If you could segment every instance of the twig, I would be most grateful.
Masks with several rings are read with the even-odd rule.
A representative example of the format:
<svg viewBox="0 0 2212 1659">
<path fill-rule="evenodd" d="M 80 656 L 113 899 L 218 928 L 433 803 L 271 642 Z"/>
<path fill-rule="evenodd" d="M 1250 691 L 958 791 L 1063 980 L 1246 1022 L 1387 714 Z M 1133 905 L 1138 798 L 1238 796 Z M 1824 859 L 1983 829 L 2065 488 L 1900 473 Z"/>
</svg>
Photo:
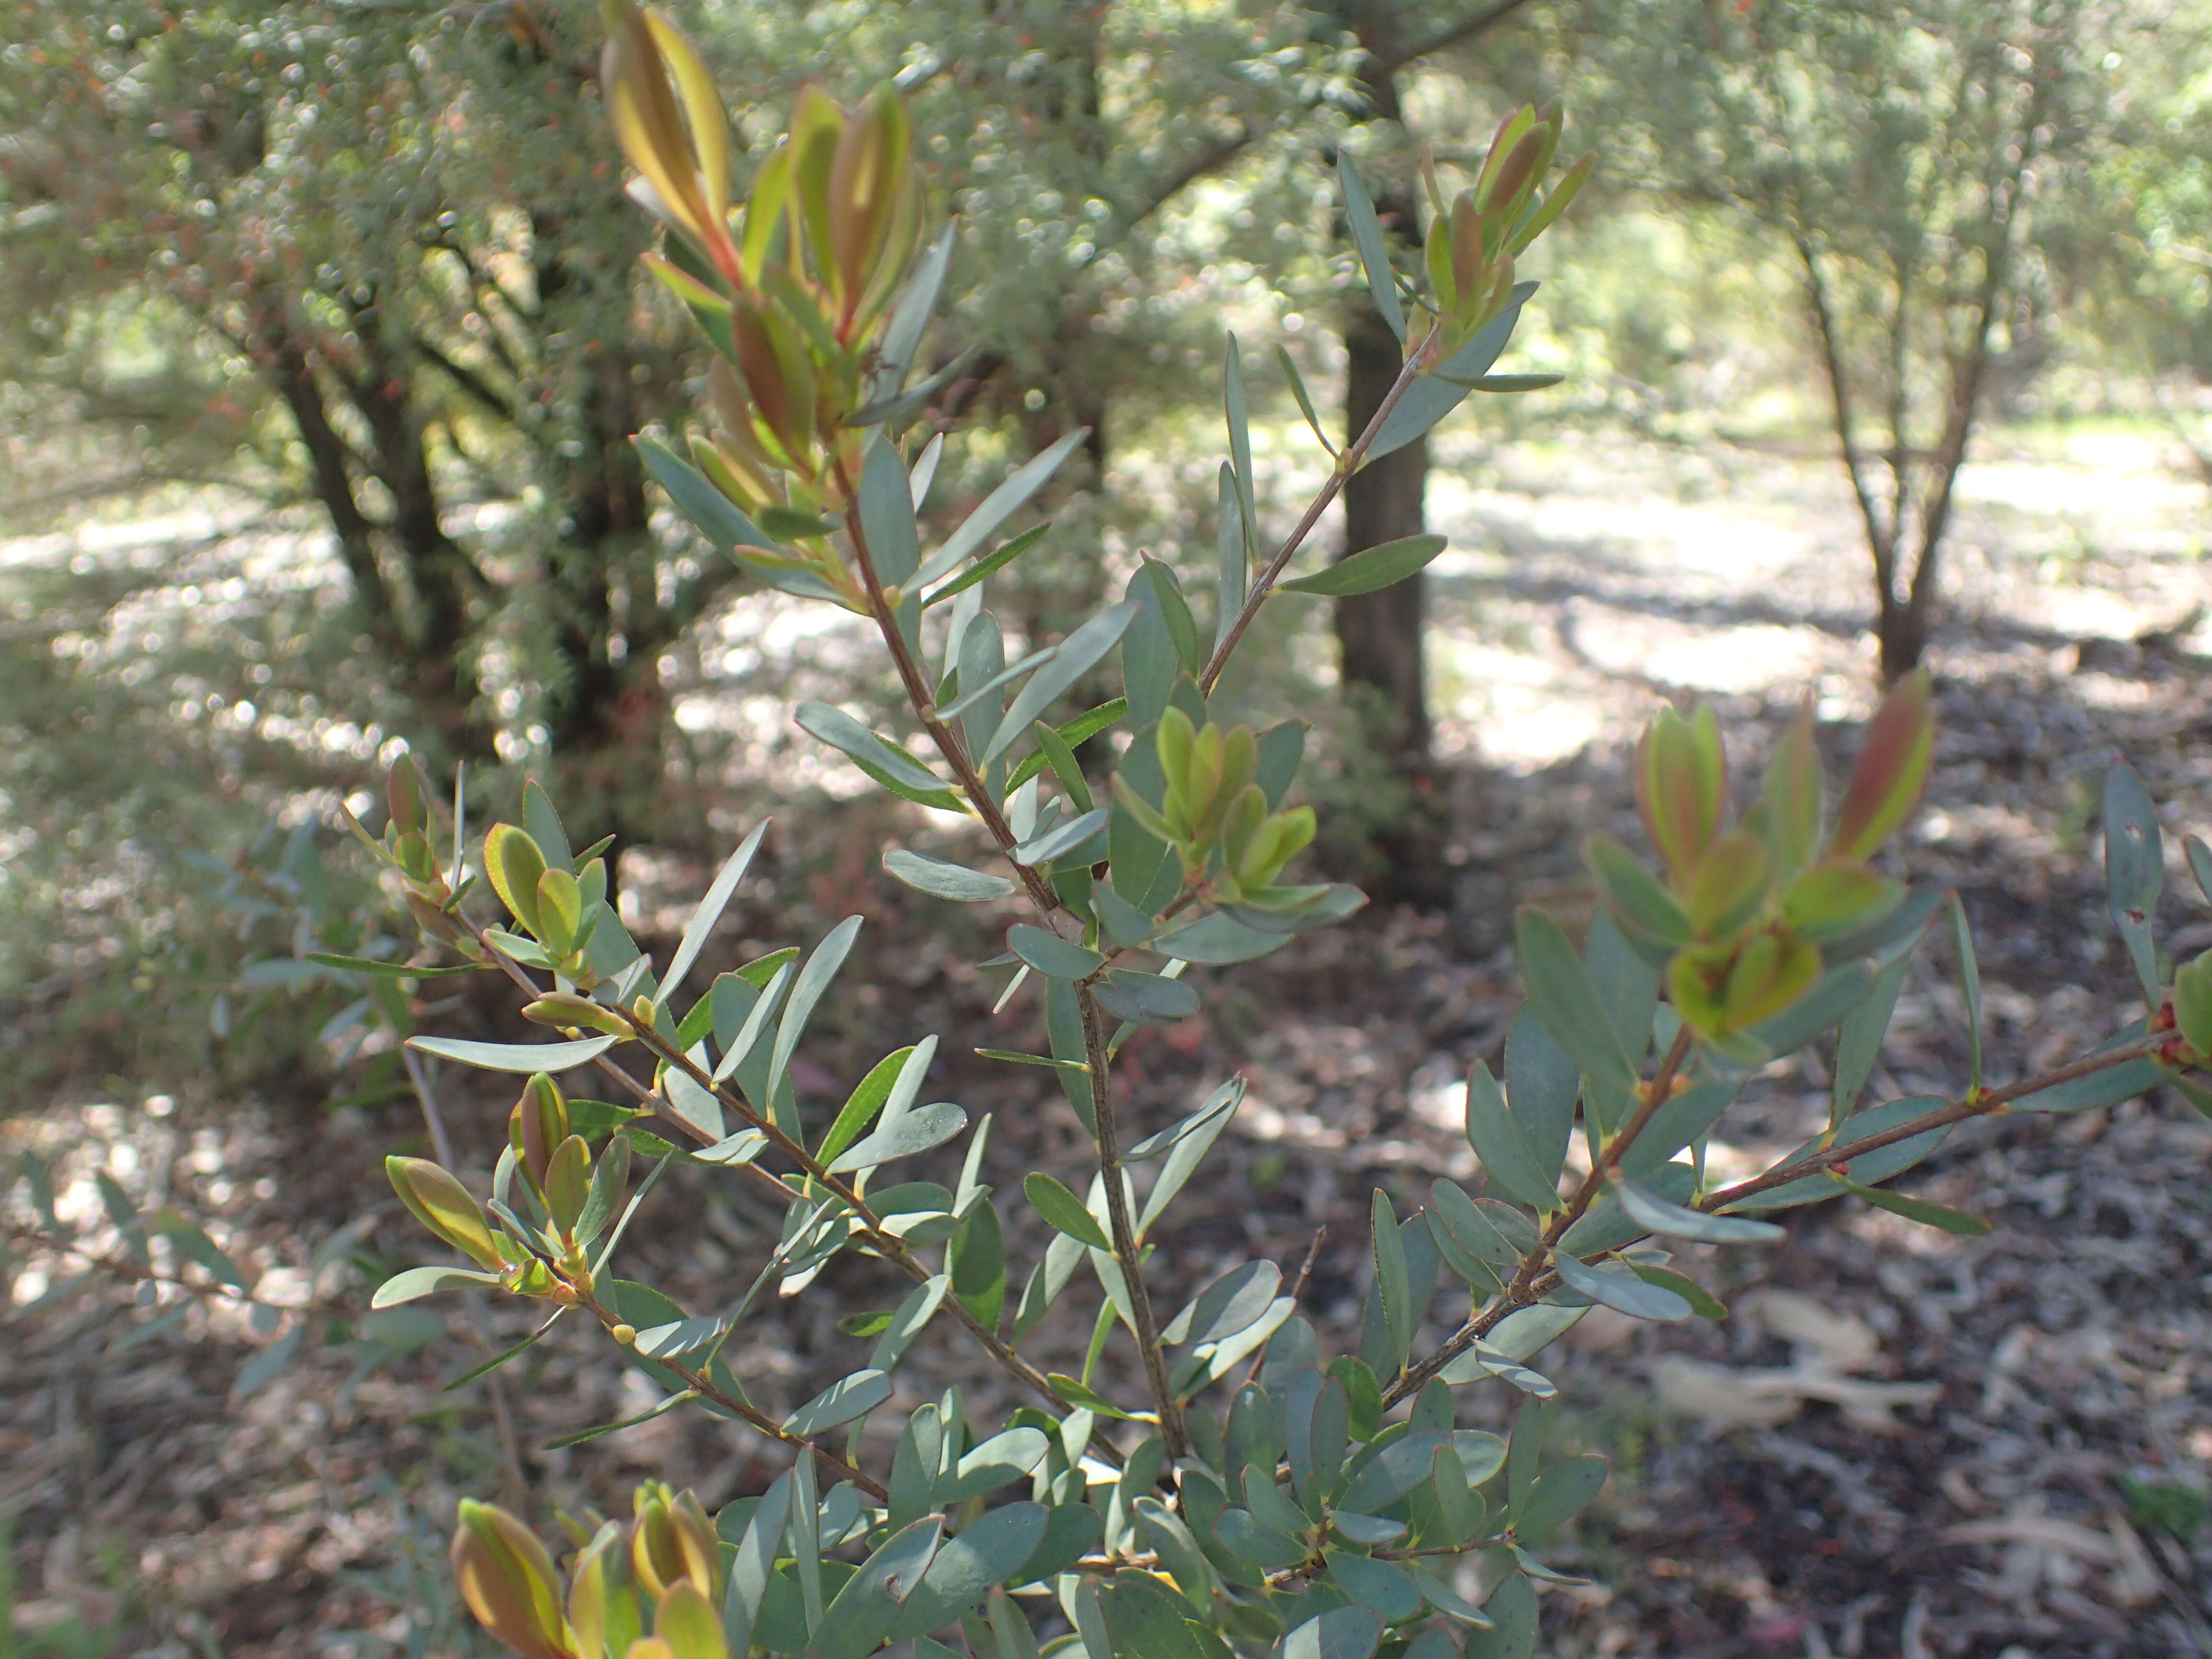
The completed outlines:
<svg viewBox="0 0 2212 1659">
<path fill-rule="evenodd" d="M 1995 1090 L 1985 1090 L 1840 1147 L 1832 1146 L 1702 1198 L 1692 1207 L 1710 1212 L 1756 1194 L 1847 1164 L 1867 1153 L 1974 1116 L 2000 1114 L 2015 1099 L 2112 1067 L 2150 1053 L 2172 1040 L 2172 1032 L 2152 1032 L 2133 1042 Z M 1557 1217 L 1523 1261 L 1511 1285 L 1383 1393 L 1386 1407 L 1410 1396 L 1509 1315 L 1534 1303 L 1559 1280 L 1544 1268 L 1560 1237 L 1580 1211 Z M 1673 1053 L 1630 1123 L 1612 1142 L 1577 1196 L 1585 1210 L 1603 1169 L 1619 1164 L 1663 1096 L 1656 1085 L 1664 1078 L 1669 1088 L 1681 1056 Z"/>
<path fill-rule="evenodd" d="M 1241 609 L 1206 665 L 1198 682 L 1201 695 L 1210 696 L 1235 649 L 1291 558 L 1297 554 L 1316 523 L 1361 465 L 1392 412 L 1428 363 L 1426 360 L 1434 330 L 1408 356 L 1398 376 L 1361 434 L 1339 456 L 1330 476 L 1246 595 Z"/>
<path fill-rule="evenodd" d="M 732 1413 L 764 1435 L 802 1452 L 811 1454 L 843 1478 L 850 1480 L 879 1502 L 888 1502 L 889 1490 L 867 1474 L 806 1437 L 793 1433 L 747 1402 L 714 1383 L 704 1372 L 695 1370 L 673 1359 L 653 1357 L 651 1362 L 679 1375 L 691 1390 Z M 575 1303 L 599 1318 L 610 1334 L 623 1321 L 592 1295 L 579 1295 Z"/>
<path fill-rule="evenodd" d="M 725 1107 L 767 1135 L 771 1144 L 799 1166 L 809 1177 L 836 1196 L 860 1222 L 866 1243 L 920 1283 L 935 1276 L 884 1223 L 848 1181 L 830 1173 L 828 1166 L 741 1097 L 714 1081 L 702 1067 L 626 1010 L 617 1010 L 643 1042 L 669 1065 L 682 1068 L 696 1085 L 714 1095 Z M 1060 1405 L 1044 1375 L 1021 1358 L 957 1297 L 948 1297 L 945 1304 L 1012 1376 L 1049 1402 Z M 776 1188 L 787 1202 L 790 1190 L 778 1182 Z"/>
<path fill-rule="evenodd" d="M 2155 1032 L 2116 1049 L 2086 1057 L 2032 1079 L 1970 1096 L 1901 1125 L 1816 1153 L 1706 1196 L 1694 1207 L 1715 1211 L 1741 1199 L 1848 1163 L 1871 1152 L 1971 1117 L 2003 1112 L 2012 1101 L 2148 1054 L 2172 1040 L 2172 1032 Z"/>
<path fill-rule="evenodd" d="M 1428 1358 L 1400 1378 L 1384 1395 L 1385 1407 L 1415 1393 L 1447 1363 L 1490 1329 L 1508 1311 L 1532 1304 L 1540 1293 L 1540 1284 L 1559 1243 L 1600 1196 L 1609 1172 L 1614 1170 L 1672 1090 L 1674 1081 L 1690 1051 L 1692 1035 L 1686 1023 L 1680 1029 L 1650 1083 L 1640 1086 L 1638 1105 L 1621 1130 L 1606 1142 L 1590 1171 L 1565 1206 L 1551 1218 L 1536 1244 L 1522 1260 L 1515 1278 L 1498 1302 L 1472 1320 Z"/>
<path fill-rule="evenodd" d="M 1141 1260 L 1124 1188 L 1117 1125 L 1110 1087 L 1110 1064 L 1101 1014 L 1090 985 L 1078 984 L 1077 994 L 1091 1082 L 1091 1092 L 1100 1168 L 1105 1191 L 1115 1256 L 1121 1267 L 1145 1371 L 1159 1419 L 1165 1453 L 1170 1464 L 1186 1455 L 1189 1445 L 1179 1402 L 1172 1389 L 1148 1292 L 1141 1274 Z"/>
<path fill-rule="evenodd" d="M 672 1064 L 683 1067 L 696 1083 L 796 1159 L 800 1167 L 849 1206 L 861 1223 L 870 1245 L 919 1283 L 934 1276 L 846 1182 L 829 1175 L 824 1166 L 738 1096 L 732 1093 L 624 1010 L 612 1010 L 623 1015 L 646 1045 Z M 1005 1370 L 1030 1390 L 1054 1406 L 1062 1406 L 1044 1374 L 1018 1355 L 957 1298 L 947 1297 L 945 1306 Z M 713 1137 L 682 1116 L 661 1095 L 603 1054 L 595 1060 L 601 1072 L 700 1144 L 709 1144 Z M 544 994 L 522 969 L 495 949 L 485 933 L 458 917 L 513 981 L 535 998 Z M 791 1202 L 791 1190 L 769 1171 L 750 1162 L 738 1168 L 771 1189 L 781 1205 Z M 1103 1454 L 1118 1464 L 1119 1453 L 1104 1437 L 1103 1426 L 1097 1439 Z"/>
<path fill-rule="evenodd" d="M 1064 908 L 1059 897 L 1036 871 L 1012 859 L 1018 841 L 968 754 L 958 733 L 935 714 L 934 693 L 908 644 L 877 570 L 860 520 L 858 493 L 842 459 L 837 464 L 836 475 L 848 506 L 845 519 L 872 617 L 896 667 L 911 706 L 936 747 L 953 770 L 961 792 L 1018 873 L 1031 900 L 1050 928 L 1053 913 Z"/>
</svg>

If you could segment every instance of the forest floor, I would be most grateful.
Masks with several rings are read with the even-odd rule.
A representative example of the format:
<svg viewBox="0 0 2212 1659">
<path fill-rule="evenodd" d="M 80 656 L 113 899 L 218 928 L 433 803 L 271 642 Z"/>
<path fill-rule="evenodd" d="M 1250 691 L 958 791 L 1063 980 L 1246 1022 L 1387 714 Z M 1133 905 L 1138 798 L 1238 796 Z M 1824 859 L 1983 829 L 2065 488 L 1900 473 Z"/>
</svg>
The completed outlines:
<svg viewBox="0 0 2212 1659">
<path fill-rule="evenodd" d="M 1614 1480 L 1561 1557 L 1592 1583 L 1547 1595 L 1545 1650 L 1559 1656 L 2129 1659 L 2212 1650 L 2212 1126 L 2166 1093 L 2105 1111 L 1969 1124 L 1904 1184 L 1996 1224 L 1966 1240 L 1836 1204 L 1794 1210 L 1778 1247 L 1690 1254 L 1734 1313 L 1724 1323 L 1661 1328 L 1589 1316 L 1540 1361 L 1571 1403 L 1558 1433 L 1615 1458 Z M 564 1327 L 489 1389 L 438 1389 L 470 1362 L 473 1316 L 446 1301 L 364 1320 L 366 1286 L 421 1243 L 382 1190 L 377 1158 L 419 1127 L 402 1110 L 162 1097 L 61 1107 L 5 1124 L 55 1168 L 64 1214 L 91 1216 L 100 1169 L 138 1198 L 213 1216 L 264 1300 L 295 1309 L 273 1334 L 220 1305 L 166 1314 L 103 1273 L 72 1289 L 21 1249 L 0 1354 L 0 1516 L 14 1518 L 14 1626 L 52 1652 L 251 1656 L 483 1651 L 445 1587 L 441 1547 L 454 1493 L 524 1486 L 544 1531 L 556 1504 L 614 1504 L 637 1478 L 670 1476 L 717 1504 L 765 1476 L 758 1443 L 682 1413 L 570 1449 L 540 1449 L 556 1435 L 644 1410 L 653 1393 Z M 1139 1132 L 1160 1126 L 1237 1069 L 1250 1087 L 1206 1176 L 1182 1200 L 1176 1271 L 1194 1283 L 1253 1255 L 1297 1264 L 1321 1231 L 1305 1310 L 1334 1334 L 1358 1316 L 1369 1191 L 1413 1209 L 1436 1174 L 1471 1176 L 1456 1079 L 1497 1049 L 1519 998 L 1506 943 L 1516 898 L 1585 911 L 1573 846 L 1592 827 L 1633 835 L 1622 746 L 1661 696 L 1711 695 L 1751 768 L 1809 685 L 1838 762 L 1869 706 L 1863 564 L 1847 498 L 1827 470 L 1747 453 L 1718 455 L 1597 441 L 1510 451 L 1438 483 L 1434 514 L 1461 546 L 1435 568 L 1437 678 L 1458 892 L 1449 911 L 1372 913 L 1224 978 L 1202 1018 L 1133 1042 L 1125 1067 Z M 1942 726 L 1929 804 L 1905 838 L 1904 866 L 1960 892 L 1978 943 L 1990 1075 L 2001 1080 L 2077 1052 L 2128 1017 L 2128 975 L 2106 919 L 2094 818 L 2102 772 L 2119 755 L 2141 769 L 2172 833 L 2212 823 L 2212 570 L 2198 559 L 2204 500 L 2143 444 L 2081 437 L 2017 441 L 1970 470 L 1948 617 L 1934 652 Z M 799 1078 L 818 1098 L 897 1042 L 988 1020 L 987 933 L 949 938 L 874 868 L 884 836 L 911 826 L 865 810 L 781 829 L 763 884 L 712 947 L 735 961 L 865 908 L 872 927 Z M 691 1306 L 717 1299 L 774 1237 L 774 1218 L 704 1170 L 674 1176 L 638 1229 L 636 1270 Z M 741 1369 L 764 1406 L 796 1405 L 854 1359 L 836 1315 L 878 1304 L 885 1288 L 859 1263 L 749 1328 Z M 933 1084 L 995 1122 L 986 1174 L 1005 1194 L 1027 1169 L 1074 1165 L 1079 1127 L 1042 1073 L 954 1059 Z M 1966 1052 L 1947 948 L 1923 950 L 1875 1080 L 1888 1095 L 1954 1091 Z M 1724 1122 L 1712 1157 L 1746 1168 L 1788 1149 L 1826 1111 L 1818 1056 L 1770 1070 Z M 471 1166 L 487 1165 L 505 1104 L 447 1077 L 446 1113 Z M 2170 882 L 2162 944 L 2182 954 L 2212 945 L 2212 913 L 2178 892 Z M 1037 1338 L 1061 1370 L 1088 1331 L 1089 1305 L 1056 1312 Z M 1514 1401 L 1498 1383 L 1467 1392 L 1464 1421 L 1502 1419 Z M 925 1344 L 915 1393 L 951 1381 L 957 1353 Z M 703 886 L 703 871 L 644 869 L 672 904 Z M 305 1339 L 265 1380 L 248 1369 L 293 1329 Z M 1015 1008 L 991 1039 L 1019 1048 L 1036 1017 Z M 1425 1332 L 1433 1342 L 1465 1312 L 1441 1293 Z M 480 1329 L 501 1346 L 528 1328 L 503 1308 Z M 1009 1246 L 1025 1265 L 1042 1241 L 1015 1219 Z"/>
</svg>

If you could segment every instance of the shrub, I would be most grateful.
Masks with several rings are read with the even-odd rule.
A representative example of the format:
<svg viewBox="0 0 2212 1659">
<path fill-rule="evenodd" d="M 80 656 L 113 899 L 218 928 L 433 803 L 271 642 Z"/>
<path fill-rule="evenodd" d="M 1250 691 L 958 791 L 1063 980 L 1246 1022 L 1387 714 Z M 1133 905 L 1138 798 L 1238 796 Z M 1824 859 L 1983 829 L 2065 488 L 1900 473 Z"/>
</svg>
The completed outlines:
<svg viewBox="0 0 2212 1659">
<path fill-rule="evenodd" d="M 685 988 L 762 836 L 731 855 L 665 964 L 642 956 L 608 905 L 605 846 L 572 850 L 554 802 L 535 785 L 475 854 L 503 916 L 490 922 L 457 823 L 449 853 L 412 763 L 392 772 L 382 837 L 354 828 L 393 872 L 427 937 L 516 986 L 523 1012 L 559 1039 L 518 1045 L 414 1037 L 416 1050 L 525 1078 L 487 1202 L 434 1162 L 392 1158 L 392 1185 L 428 1230 L 467 1260 L 403 1272 L 377 1292 L 383 1307 L 461 1285 L 540 1299 L 554 1321 L 586 1320 L 665 1393 L 653 1413 L 690 1405 L 750 1425 L 789 1455 L 788 1472 L 710 1517 L 693 1494 L 647 1484 L 628 1518 L 580 1522 L 566 1568 L 513 1516 L 465 1502 L 452 1553 L 463 1595 L 488 1629 L 532 1659 L 793 1654 L 853 1659 L 902 1641 L 919 1655 L 1057 1653 L 1115 1659 L 1264 1652 L 1303 1659 L 1528 1654 L 1550 1544 L 1607 1480 L 1602 1458 L 1546 1455 L 1550 1382 L 1527 1362 L 1594 1305 L 1662 1322 L 1718 1311 L 1666 1244 L 1772 1240 L 1776 1211 L 1844 1195 L 1956 1232 L 1984 1224 L 1887 1186 L 1975 1115 L 2079 1109 L 2125 1099 L 2212 1053 L 2212 968 L 2191 963 L 2164 992 L 2148 928 L 2163 867 L 2155 817 L 2130 772 L 2114 772 L 2106 802 L 2112 907 L 2154 1016 L 2043 1077 L 1993 1086 L 1974 1057 L 1960 1095 L 1859 1105 L 1911 955 L 1939 927 L 1957 943 L 1971 1032 L 1980 1021 L 1971 946 L 1956 901 L 1885 874 L 1873 861 L 1917 802 L 1933 756 L 1929 682 L 1908 678 L 1886 701 L 1831 811 L 1808 711 L 1740 814 L 1712 711 L 1661 714 L 1636 751 L 1637 795 L 1660 871 L 1604 836 L 1586 848 L 1602 907 L 1581 947 L 1540 910 L 1518 919 L 1523 1008 L 1496 1074 L 1479 1064 L 1467 1083 L 1466 1134 L 1488 1179 L 1480 1197 L 1440 1179 L 1414 1215 L 1373 1195 L 1370 1283 L 1357 1346 L 1328 1356 L 1273 1261 L 1240 1264 L 1163 1321 L 1147 1285 L 1177 1246 L 1167 1219 L 1240 1102 L 1231 1079 L 1185 1120 L 1129 1145 L 1114 1091 L 1115 1054 L 1129 1031 L 1194 1013 L 1203 969 L 1256 958 L 1358 908 L 1358 891 L 1291 875 L 1316 822 L 1290 800 L 1303 730 L 1237 725 L 1214 688 L 1251 619 L 1274 593 L 1362 592 L 1417 570 L 1443 544 L 1424 536 L 1291 576 L 1309 532 L 1357 466 L 1428 428 L 1469 393 L 1532 383 L 1490 372 L 1527 297 L 1511 261 L 1571 199 L 1586 161 L 1544 191 L 1560 124 L 1529 108 L 1508 118 L 1472 190 L 1437 206 L 1421 286 L 1393 273 L 1356 173 L 1344 167 L 1344 198 L 1374 298 L 1407 343 L 1399 384 L 1284 542 L 1264 558 L 1252 506 L 1240 358 L 1231 347 L 1211 641 L 1170 564 L 1146 560 L 1117 604 L 1014 661 L 985 600 L 988 580 L 1043 532 L 990 544 L 1078 440 L 1024 465 L 936 550 L 923 554 L 915 510 L 941 441 L 902 444 L 941 376 L 908 384 L 951 244 L 928 237 L 902 106 L 887 89 L 849 113 L 810 94 L 733 213 L 715 95 L 682 38 L 659 19 L 618 5 L 603 79 L 643 200 L 670 230 L 655 266 L 713 343 L 712 433 L 676 447 L 641 438 L 647 465 L 704 538 L 761 581 L 866 617 L 902 684 L 930 758 L 839 707 L 806 704 L 798 722 L 896 796 L 975 819 L 1002 857 L 986 870 L 894 848 L 889 872 L 941 900 L 1008 905 L 1006 995 L 1042 998 L 1049 1053 L 986 1054 L 1051 1070 L 1091 1140 L 1086 1170 L 1030 1172 L 1019 1196 L 1053 1231 L 1025 1275 L 1007 1260 L 1001 1196 L 980 1182 L 984 1127 L 925 1094 L 936 1036 L 886 1054 L 832 1115 L 800 1103 L 791 1064 L 861 921 Z M 615 1266 L 628 1222 L 673 1161 L 708 1164 L 772 1200 L 785 1218 L 778 1246 L 726 1316 L 696 1316 Z M 867 1362 L 780 1419 L 754 1403 L 731 1345 L 758 1297 L 799 1294 L 847 1252 L 908 1288 L 893 1310 L 846 1321 Z M 1834 1032 L 1834 1107 L 1826 1131 L 1748 1181 L 1708 1180 L 1705 1141 L 1760 1066 Z M 977 1420 L 957 1387 L 892 1420 L 902 1356 L 931 1320 L 951 1321 L 1024 1400 L 1002 1422 Z M 1079 1280 L 1097 1289 L 1092 1340 L 1062 1371 L 1024 1346 Z M 1458 1426 L 1457 1390 L 1497 1380 L 1528 1397 L 1508 1437 Z M 1469 1289 L 1473 1311 L 1433 1350 L 1414 1352 L 1441 1272 Z M 1055 705 L 1116 660 L 1122 694 L 1071 717 Z M 1075 750 L 1102 734 L 1119 745 L 1109 786 L 1097 788 Z M 1101 1359 L 1126 1337 L 1144 1387 L 1121 1392 Z M 573 1099 L 557 1079 L 592 1067 L 623 1101 Z M 1578 1125 L 1589 1173 L 1567 1178 Z"/>
</svg>

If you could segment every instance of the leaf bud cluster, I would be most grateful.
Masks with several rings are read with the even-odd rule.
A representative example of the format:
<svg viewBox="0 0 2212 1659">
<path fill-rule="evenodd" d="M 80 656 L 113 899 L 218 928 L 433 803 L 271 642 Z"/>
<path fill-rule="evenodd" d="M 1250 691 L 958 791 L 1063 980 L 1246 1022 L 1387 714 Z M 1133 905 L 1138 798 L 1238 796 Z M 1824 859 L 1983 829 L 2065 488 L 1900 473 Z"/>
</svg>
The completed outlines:
<svg viewBox="0 0 2212 1659">
<path fill-rule="evenodd" d="M 650 1480 L 635 1489 L 631 1521 L 562 1519 L 579 1548 L 565 1582 L 549 1552 L 520 1521 L 495 1505 L 464 1499 L 451 1547 L 452 1567 L 471 1612 L 493 1637 L 526 1659 L 728 1659 L 730 1650 L 720 1607 L 724 1596 L 724 1559 L 715 1529 L 695 1492 Z"/>
<path fill-rule="evenodd" d="M 594 1288 L 586 1249 L 607 1223 L 627 1184 L 631 1141 L 617 1134 L 596 1160 L 584 1135 L 574 1131 L 565 1097 L 550 1075 L 531 1076 L 508 1117 L 508 1147 L 495 1180 L 496 1232 L 481 1204 L 452 1173 L 430 1160 L 395 1155 L 386 1158 L 386 1173 L 403 1204 L 438 1238 L 471 1258 L 509 1291 L 572 1300 Z M 526 1222 L 507 1200 L 519 1176 L 523 1197 L 536 1212 L 538 1225 Z"/>
<path fill-rule="evenodd" d="M 661 282 L 691 310 L 714 349 L 707 380 L 714 434 L 691 441 L 696 465 L 738 511 L 727 529 L 747 563 L 817 579 L 834 596 L 859 609 L 861 583 L 829 540 L 831 474 L 858 470 L 891 308 L 921 246 L 925 201 L 908 112 L 895 88 L 884 82 L 848 112 L 814 88 L 799 95 L 785 139 L 759 167 L 742 202 L 732 200 L 726 118 L 698 52 L 671 22 L 628 0 L 608 0 L 609 39 L 601 70 L 617 137 L 637 177 L 631 191 L 672 233 L 664 252 L 647 260 Z"/>
<path fill-rule="evenodd" d="M 1541 188 L 1563 135 L 1564 111 L 1555 105 L 1540 110 L 1529 104 L 1510 112 L 1498 128 L 1475 184 L 1447 203 L 1432 163 L 1424 160 L 1423 178 L 1433 211 L 1425 250 L 1425 266 L 1439 316 L 1439 330 L 1430 349 L 1439 361 L 1449 357 L 1507 307 L 1515 284 L 1515 259 L 1565 211 L 1586 182 L 1595 165 L 1595 152 L 1584 154 L 1547 191 Z"/>
<path fill-rule="evenodd" d="M 349 810 L 338 809 L 350 831 L 380 861 L 396 872 L 403 883 L 407 907 L 423 935 L 475 961 L 482 957 L 481 947 L 457 917 L 459 897 L 441 869 L 430 837 L 434 829 L 428 782 L 411 754 L 402 754 L 388 770 L 386 784 L 386 821 L 381 837 L 372 836 Z"/>
<path fill-rule="evenodd" d="M 1212 895 L 1223 902 L 1265 902 L 1287 864 L 1313 840 L 1316 817 L 1310 806 L 1270 811 L 1266 793 L 1257 781 L 1258 738 L 1249 726 L 1226 727 L 1214 722 L 1198 729 L 1182 709 L 1170 705 L 1159 720 L 1155 740 L 1165 787 L 1157 811 L 1116 775 L 1116 799 L 1144 828 L 1175 849 L 1192 887 L 1208 883 Z"/>
<path fill-rule="evenodd" d="M 1868 862 L 1913 810 L 1928 775 L 1932 752 L 1931 684 L 1923 672 L 1899 682 L 1874 719 L 1824 844 L 1825 782 L 1808 704 L 1778 746 L 1756 803 L 1730 823 L 1728 761 L 1712 707 L 1703 703 L 1688 716 L 1664 709 L 1640 738 L 1632 761 L 1639 816 L 1665 872 L 1662 881 L 1614 838 L 1597 834 L 1585 842 L 1585 858 L 1601 899 L 1626 936 L 1666 969 L 1672 1000 L 1692 1029 L 1708 1039 L 1725 1038 L 1773 1017 L 1808 991 L 1822 973 L 1821 946 L 1875 922 L 1902 902 L 1905 888 Z"/>
</svg>

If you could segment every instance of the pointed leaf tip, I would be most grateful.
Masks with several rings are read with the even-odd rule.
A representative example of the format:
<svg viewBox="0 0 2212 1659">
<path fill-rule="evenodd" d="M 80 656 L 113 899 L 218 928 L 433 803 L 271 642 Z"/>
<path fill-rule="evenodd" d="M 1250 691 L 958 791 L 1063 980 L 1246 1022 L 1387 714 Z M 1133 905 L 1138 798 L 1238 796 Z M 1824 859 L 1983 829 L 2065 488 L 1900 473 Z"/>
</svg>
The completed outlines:
<svg viewBox="0 0 2212 1659">
<path fill-rule="evenodd" d="M 1846 859 L 1869 858 L 1903 824 L 1918 802 L 1933 757 L 1932 677 L 1923 668 L 1907 676 L 1893 689 L 1872 721 L 1839 808 L 1831 851 Z"/>
</svg>

